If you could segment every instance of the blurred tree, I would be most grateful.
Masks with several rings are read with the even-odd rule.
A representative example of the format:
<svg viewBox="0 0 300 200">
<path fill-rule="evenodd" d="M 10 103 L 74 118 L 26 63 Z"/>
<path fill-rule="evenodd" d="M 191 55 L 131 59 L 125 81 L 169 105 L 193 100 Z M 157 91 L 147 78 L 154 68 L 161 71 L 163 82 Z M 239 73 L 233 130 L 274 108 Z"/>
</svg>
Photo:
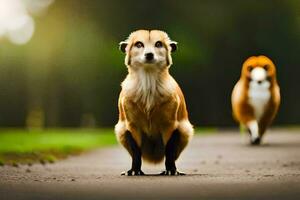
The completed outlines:
<svg viewBox="0 0 300 200">
<path fill-rule="evenodd" d="M 296 0 L 259 0 L 229 1 L 211 0 L 187 1 L 155 0 L 147 3 L 136 0 L 123 1 L 119 0 L 101 1 L 65 0 L 67 1 L 56 1 L 45 16 L 36 19 L 36 30 L 30 42 L 23 46 L 15 46 L 1 39 L 0 54 L 0 126 L 24 126 L 28 123 L 51 127 L 56 126 L 113 126 L 117 119 L 117 101 L 120 85 L 127 72 L 124 62 L 124 54 L 118 51 L 118 43 L 126 38 L 131 31 L 142 28 L 149 29 L 162 29 L 169 33 L 170 37 L 179 43 L 179 51 L 173 54 L 174 64 L 170 71 L 182 87 L 186 97 L 192 123 L 201 126 L 230 126 L 234 125 L 231 113 L 230 97 L 232 88 L 239 77 L 242 63 L 248 57 L 252 55 L 264 54 L 271 57 L 277 66 L 283 100 L 279 115 L 276 120 L 277 124 L 300 124 L 299 102 L 300 94 L 295 92 L 300 82 L 298 78 L 300 58 L 298 55 L 300 51 L 300 2 Z"/>
</svg>

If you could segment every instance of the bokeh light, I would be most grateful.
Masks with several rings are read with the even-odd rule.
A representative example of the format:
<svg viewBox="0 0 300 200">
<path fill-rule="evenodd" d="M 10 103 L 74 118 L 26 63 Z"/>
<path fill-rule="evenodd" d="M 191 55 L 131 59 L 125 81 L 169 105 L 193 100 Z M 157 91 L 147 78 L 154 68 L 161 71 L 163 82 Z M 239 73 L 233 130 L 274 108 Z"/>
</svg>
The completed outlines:
<svg viewBox="0 0 300 200">
<path fill-rule="evenodd" d="M 15 44 L 21 45 L 26 43 L 32 38 L 35 28 L 35 24 L 32 15 L 42 13 L 48 6 L 54 2 L 54 0 L 0 0 L 0 38 L 6 38 L 10 41 Z"/>
</svg>

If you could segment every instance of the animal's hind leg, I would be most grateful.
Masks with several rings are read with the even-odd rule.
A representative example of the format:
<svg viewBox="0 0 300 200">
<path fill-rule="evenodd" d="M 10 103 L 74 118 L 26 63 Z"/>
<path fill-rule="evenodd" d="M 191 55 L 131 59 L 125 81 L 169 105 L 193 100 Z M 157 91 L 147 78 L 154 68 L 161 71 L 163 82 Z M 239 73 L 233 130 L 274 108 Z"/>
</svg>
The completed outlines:
<svg viewBox="0 0 300 200">
<path fill-rule="evenodd" d="M 261 141 L 261 137 L 259 133 L 259 128 L 258 124 L 256 120 L 253 120 L 247 123 L 248 131 L 250 135 L 250 141 L 252 145 L 259 145 Z"/>
<path fill-rule="evenodd" d="M 136 175 L 144 175 L 144 174 L 141 170 L 142 161 L 141 158 L 141 151 L 140 147 L 139 147 L 129 131 L 126 131 L 122 137 L 121 142 L 123 145 L 127 150 L 131 156 L 132 158 L 132 165 L 131 169 L 126 172 L 123 172 L 122 175 L 129 175 L 127 176 Z"/>
<path fill-rule="evenodd" d="M 186 145 L 187 145 L 188 141 L 179 131 L 177 128 L 173 133 L 166 146 L 165 153 L 165 164 L 166 170 L 161 173 L 161 175 L 185 175 L 184 173 L 177 171 L 176 165 L 175 162 Z"/>
</svg>

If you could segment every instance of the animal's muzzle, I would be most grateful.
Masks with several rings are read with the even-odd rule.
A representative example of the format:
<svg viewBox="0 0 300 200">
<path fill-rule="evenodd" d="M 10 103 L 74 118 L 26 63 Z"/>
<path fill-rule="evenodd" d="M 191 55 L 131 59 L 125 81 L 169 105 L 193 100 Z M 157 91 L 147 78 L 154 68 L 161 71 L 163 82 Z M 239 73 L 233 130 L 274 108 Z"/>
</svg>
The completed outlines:
<svg viewBox="0 0 300 200">
<path fill-rule="evenodd" d="M 152 61 L 154 58 L 154 54 L 152 53 L 147 53 L 146 52 L 145 57 L 147 61 Z"/>
</svg>

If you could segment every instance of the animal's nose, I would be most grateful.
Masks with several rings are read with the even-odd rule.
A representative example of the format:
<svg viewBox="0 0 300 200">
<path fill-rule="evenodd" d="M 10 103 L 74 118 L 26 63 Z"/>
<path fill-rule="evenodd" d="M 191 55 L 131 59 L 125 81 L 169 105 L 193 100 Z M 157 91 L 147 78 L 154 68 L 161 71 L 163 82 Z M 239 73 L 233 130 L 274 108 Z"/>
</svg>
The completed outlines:
<svg viewBox="0 0 300 200">
<path fill-rule="evenodd" d="M 256 82 L 259 84 L 261 84 L 263 82 L 260 80 Z"/>
<path fill-rule="evenodd" d="M 153 60 L 154 56 L 154 54 L 152 53 L 147 53 L 145 54 L 146 60 L 150 61 Z"/>
</svg>

